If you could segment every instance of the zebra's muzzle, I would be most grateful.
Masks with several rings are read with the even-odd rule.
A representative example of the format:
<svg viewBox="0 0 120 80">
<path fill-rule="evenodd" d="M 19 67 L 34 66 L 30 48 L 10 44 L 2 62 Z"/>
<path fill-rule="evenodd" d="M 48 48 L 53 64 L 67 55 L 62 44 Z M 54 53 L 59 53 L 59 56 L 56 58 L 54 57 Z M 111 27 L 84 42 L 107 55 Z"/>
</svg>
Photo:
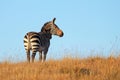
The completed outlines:
<svg viewBox="0 0 120 80">
<path fill-rule="evenodd" d="M 64 34 L 62 31 L 63 30 L 58 30 L 57 33 L 58 36 L 62 37 Z"/>
</svg>

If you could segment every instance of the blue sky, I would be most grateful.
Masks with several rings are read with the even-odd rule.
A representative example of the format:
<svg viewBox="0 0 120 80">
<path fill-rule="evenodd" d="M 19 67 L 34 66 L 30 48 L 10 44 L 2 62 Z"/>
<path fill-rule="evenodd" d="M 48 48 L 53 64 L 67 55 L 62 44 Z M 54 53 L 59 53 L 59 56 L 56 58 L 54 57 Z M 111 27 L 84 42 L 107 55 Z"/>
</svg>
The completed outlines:
<svg viewBox="0 0 120 80">
<path fill-rule="evenodd" d="M 56 17 L 56 23 L 59 27 L 61 29 L 64 31 L 64 36 L 65 37 L 61 38 L 55 36 L 54 35 L 51 41 L 51 45 L 47 57 L 52 58 L 59 58 L 67 55 L 84 57 L 98 55 L 107 56 L 111 55 L 112 50 L 116 53 L 113 53 L 119 55 L 120 49 L 120 1 L 118 0 L 58 0 L 60 1 L 52 0 L 4 0 L 0 0 L 0 37 L 1 35 L 0 42 L 0 60 L 10 57 L 9 58 L 15 57 L 13 58 L 18 59 L 24 59 L 25 61 L 26 56 L 23 45 L 23 38 L 26 32 L 33 31 L 39 32 L 44 23 L 51 20 L 55 17 Z"/>
</svg>

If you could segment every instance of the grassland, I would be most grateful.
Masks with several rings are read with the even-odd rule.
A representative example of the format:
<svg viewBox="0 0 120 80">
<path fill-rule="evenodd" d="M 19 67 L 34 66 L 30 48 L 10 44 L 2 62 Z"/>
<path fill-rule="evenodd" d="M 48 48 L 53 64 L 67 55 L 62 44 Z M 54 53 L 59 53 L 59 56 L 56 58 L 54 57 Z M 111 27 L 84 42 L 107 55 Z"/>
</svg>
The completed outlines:
<svg viewBox="0 0 120 80">
<path fill-rule="evenodd" d="M 115 58 L 113 57 L 105 58 L 96 57 L 92 58 L 80 59 L 70 58 L 66 58 L 59 60 L 49 60 L 44 63 L 37 62 L 28 64 L 30 63 L 22 62 L 18 63 L 2 62 L 0 64 L 0 80 L 120 80 L 120 57 Z"/>
</svg>

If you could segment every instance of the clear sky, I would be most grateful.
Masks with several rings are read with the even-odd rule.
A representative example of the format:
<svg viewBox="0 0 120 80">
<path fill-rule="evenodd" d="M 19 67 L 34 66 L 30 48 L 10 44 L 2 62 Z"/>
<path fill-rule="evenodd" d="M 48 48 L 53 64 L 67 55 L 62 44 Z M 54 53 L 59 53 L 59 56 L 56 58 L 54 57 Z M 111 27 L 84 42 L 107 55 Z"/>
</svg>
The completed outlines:
<svg viewBox="0 0 120 80">
<path fill-rule="evenodd" d="M 39 32 L 44 23 L 45 23 L 51 20 L 55 17 L 56 17 L 56 23 L 60 29 L 64 30 L 64 36 L 65 37 L 61 38 L 54 36 L 53 37 L 51 41 L 51 44 L 47 57 L 52 58 L 59 58 L 68 55 L 73 56 L 78 55 L 76 56 L 84 57 L 98 55 L 107 56 L 111 55 L 112 50 L 116 53 L 113 53 L 119 55 L 120 49 L 120 0 L 0 0 L 0 52 L 0 60 L 6 59 L 10 58 L 21 59 L 25 60 L 26 56 L 25 51 L 23 45 L 23 38 L 26 32 L 33 31 Z"/>
</svg>

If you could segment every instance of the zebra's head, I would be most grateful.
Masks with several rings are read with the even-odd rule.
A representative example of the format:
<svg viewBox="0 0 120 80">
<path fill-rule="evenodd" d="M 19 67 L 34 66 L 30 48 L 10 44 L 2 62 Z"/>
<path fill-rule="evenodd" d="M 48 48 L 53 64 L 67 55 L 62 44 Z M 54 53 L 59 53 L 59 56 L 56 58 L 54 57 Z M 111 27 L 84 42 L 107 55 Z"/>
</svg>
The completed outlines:
<svg viewBox="0 0 120 80">
<path fill-rule="evenodd" d="M 59 28 L 55 23 L 56 18 L 55 17 L 52 21 L 45 23 L 41 30 L 41 32 L 48 33 L 50 33 L 52 35 L 56 35 L 62 37 L 64 34 L 62 30 L 60 29 Z"/>
</svg>

